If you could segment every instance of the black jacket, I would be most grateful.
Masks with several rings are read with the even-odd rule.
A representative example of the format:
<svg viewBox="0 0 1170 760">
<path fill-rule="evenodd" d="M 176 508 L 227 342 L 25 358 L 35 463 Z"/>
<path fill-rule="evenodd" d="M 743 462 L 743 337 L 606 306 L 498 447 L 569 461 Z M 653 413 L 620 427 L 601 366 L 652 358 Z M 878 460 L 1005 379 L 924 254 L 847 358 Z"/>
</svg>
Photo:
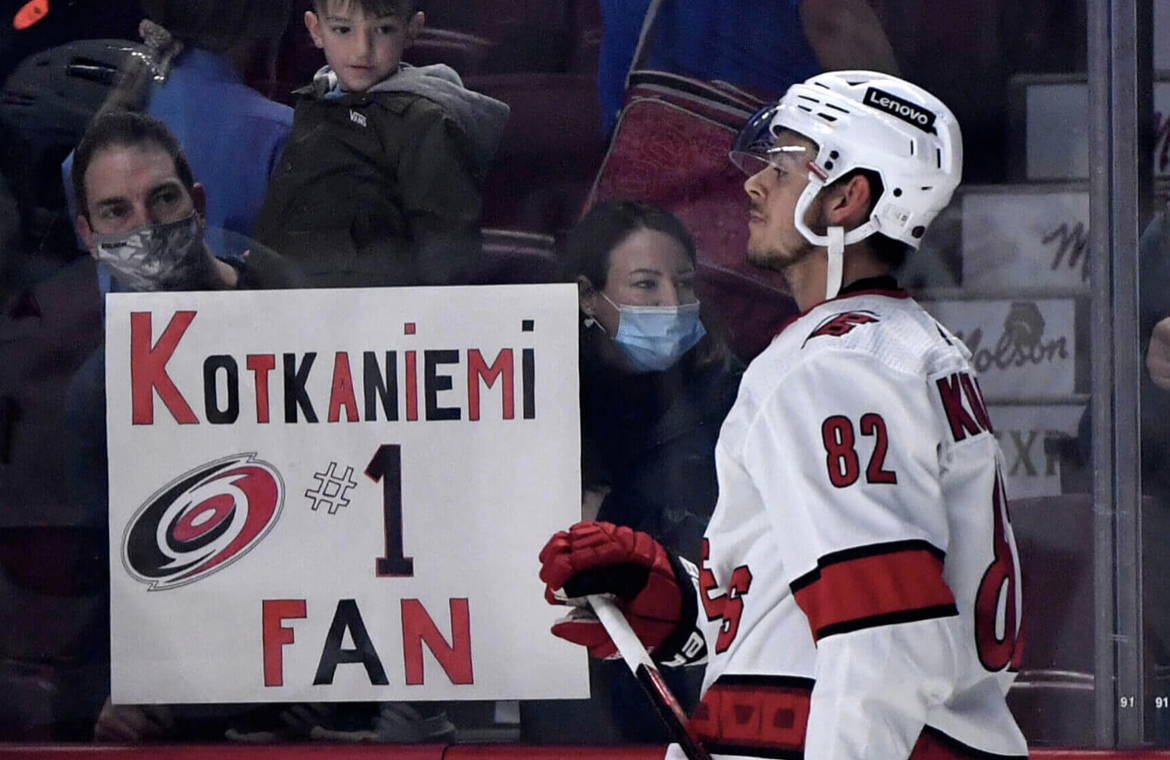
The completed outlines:
<svg viewBox="0 0 1170 760">
<path fill-rule="evenodd" d="M 447 284 L 464 280 L 478 253 L 482 182 L 509 113 L 504 104 L 463 88 L 454 72 L 445 66 L 406 68 L 366 92 L 337 94 L 328 67 L 319 72 L 312 86 L 299 90 L 293 127 L 257 221 L 254 238 L 298 264 L 315 286 Z"/>
<path fill-rule="evenodd" d="M 610 487 L 596 518 L 644 531 L 671 550 L 697 562 L 703 534 L 715 506 L 718 491 L 713 454 L 721 426 L 736 397 L 743 367 L 734 357 L 704 366 L 693 368 L 690 354 L 668 372 L 625 375 L 592 361 L 586 343 L 582 350 L 581 389 L 583 484 L 585 488 Z"/>
</svg>

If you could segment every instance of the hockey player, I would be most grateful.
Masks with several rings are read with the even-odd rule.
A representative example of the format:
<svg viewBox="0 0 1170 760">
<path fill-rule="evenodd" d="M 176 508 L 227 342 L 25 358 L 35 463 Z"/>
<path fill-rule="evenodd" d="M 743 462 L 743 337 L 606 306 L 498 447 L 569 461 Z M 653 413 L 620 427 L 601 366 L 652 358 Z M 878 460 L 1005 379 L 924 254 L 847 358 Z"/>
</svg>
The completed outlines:
<svg viewBox="0 0 1170 760">
<path fill-rule="evenodd" d="M 966 348 L 898 287 L 892 274 L 960 184 L 962 141 L 955 117 L 938 99 L 913 84 L 874 72 L 829 72 L 792 87 L 776 105 L 753 118 L 737 139 L 731 158 L 750 175 L 744 186 L 751 200 L 749 260 L 785 273 L 802 311 L 750 365 L 715 449 L 720 492 L 697 567 L 669 554 L 648 535 L 602 523 L 581 523 L 552 537 L 540 555 L 549 601 L 577 605 L 552 631 L 600 656 L 613 656 L 613 643 L 580 602 L 585 593 L 612 593 L 654 658 L 669 665 L 707 660 L 703 699 L 687 729 L 718 757 L 826 760 L 1027 756 L 1026 744 L 1004 701 L 1022 652 L 1020 578 L 1003 483 L 1003 462 Z"/>
</svg>

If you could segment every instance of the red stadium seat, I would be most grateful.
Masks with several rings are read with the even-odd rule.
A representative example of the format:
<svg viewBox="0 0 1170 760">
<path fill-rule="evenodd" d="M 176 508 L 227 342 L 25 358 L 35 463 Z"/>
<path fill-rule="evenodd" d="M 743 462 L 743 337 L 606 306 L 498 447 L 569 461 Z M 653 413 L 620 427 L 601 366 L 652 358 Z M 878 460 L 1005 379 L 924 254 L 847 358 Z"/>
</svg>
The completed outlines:
<svg viewBox="0 0 1170 760">
<path fill-rule="evenodd" d="M 568 0 L 478 0 L 472 3 L 434 2 L 425 5 L 428 26 L 471 33 L 496 43 L 484 62 L 482 70 L 486 73 L 543 72 L 566 72 L 571 42 L 568 30 L 569 4 Z"/>
<path fill-rule="evenodd" d="M 403 60 L 413 65 L 420 66 L 441 63 L 451 66 L 462 77 L 472 76 L 481 72 L 485 60 L 496 45 L 489 39 L 473 34 L 454 30 L 425 27 L 410 48 L 405 52 Z"/>
<path fill-rule="evenodd" d="M 604 153 L 595 79 L 586 75 L 537 73 L 471 76 L 464 81 L 468 87 L 509 103 L 512 111 L 494 162 L 486 181 L 482 222 L 485 227 L 508 228 L 556 235 L 574 224 L 579 216 Z"/>
<path fill-rule="evenodd" d="M 559 274 L 557 259 L 554 252 L 554 240 L 551 236 L 514 230 L 485 229 L 482 254 L 479 269 L 473 278 L 473 284 L 523 284 L 556 282 Z"/>
<path fill-rule="evenodd" d="M 598 68 L 598 56 L 600 48 L 603 28 L 603 21 L 599 0 L 577 0 L 571 9 L 569 20 L 571 25 L 570 32 L 573 43 L 572 53 L 569 63 L 569 70 L 576 73 L 587 73 L 596 75 Z"/>
</svg>

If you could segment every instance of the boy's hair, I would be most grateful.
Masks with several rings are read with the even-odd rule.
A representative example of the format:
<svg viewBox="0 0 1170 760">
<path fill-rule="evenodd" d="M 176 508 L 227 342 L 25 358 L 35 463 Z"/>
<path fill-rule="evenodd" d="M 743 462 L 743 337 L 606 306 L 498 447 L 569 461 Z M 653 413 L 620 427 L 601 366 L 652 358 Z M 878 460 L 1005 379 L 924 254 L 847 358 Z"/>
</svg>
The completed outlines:
<svg viewBox="0 0 1170 760">
<path fill-rule="evenodd" d="M 408 19 L 413 16 L 415 12 L 422 10 L 423 0 L 313 0 L 313 10 L 319 15 L 325 12 L 331 3 L 337 3 L 343 8 L 355 5 L 369 16 L 376 17 L 393 16 L 404 19 Z"/>
<path fill-rule="evenodd" d="M 71 179 L 79 214 L 88 217 L 87 187 L 85 181 L 86 172 L 95 155 L 101 151 L 116 146 L 142 150 L 151 147 L 162 149 L 172 158 L 177 177 L 189 191 L 193 190 L 195 183 L 192 170 L 176 138 L 161 121 L 137 112 L 121 111 L 99 116 L 90 124 L 75 151 Z"/>
</svg>

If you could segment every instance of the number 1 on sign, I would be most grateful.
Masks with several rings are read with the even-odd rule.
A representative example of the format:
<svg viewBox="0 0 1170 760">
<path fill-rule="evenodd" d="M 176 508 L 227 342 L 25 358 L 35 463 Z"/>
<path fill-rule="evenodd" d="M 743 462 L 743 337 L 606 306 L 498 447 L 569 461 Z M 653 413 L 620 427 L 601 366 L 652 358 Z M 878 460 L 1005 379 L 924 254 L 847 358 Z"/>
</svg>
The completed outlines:
<svg viewBox="0 0 1170 760">
<path fill-rule="evenodd" d="M 376 576 L 381 577 L 413 577 L 413 558 L 404 556 L 403 535 L 401 466 L 401 446 L 396 444 L 385 444 L 380 446 L 365 470 L 365 474 L 376 482 L 381 482 L 383 486 L 383 514 L 385 545 L 385 554 L 376 560 Z"/>
</svg>

